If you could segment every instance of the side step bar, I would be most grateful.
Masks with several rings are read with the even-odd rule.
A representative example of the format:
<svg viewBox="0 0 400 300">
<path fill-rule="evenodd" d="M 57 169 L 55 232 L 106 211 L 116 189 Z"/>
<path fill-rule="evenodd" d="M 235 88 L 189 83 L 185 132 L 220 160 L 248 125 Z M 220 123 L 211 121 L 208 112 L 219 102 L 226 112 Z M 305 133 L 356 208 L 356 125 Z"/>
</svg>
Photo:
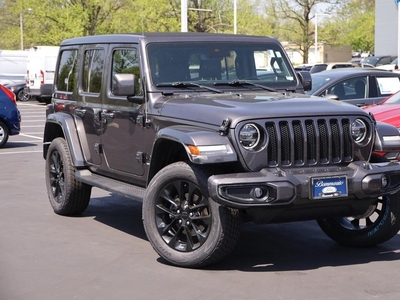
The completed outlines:
<svg viewBox="0 0 400 300">
<path fill-rule="evenodd" d="M 143 201 L 146 189 L 144 188 L 125 183 L 102 176 L 91 173 L 89 170 L 77 170 L 75 173 L 76 180 L 101 189 L 106 190 L 125 197 L 131 198 L 138 201 Z"/>
</svg>

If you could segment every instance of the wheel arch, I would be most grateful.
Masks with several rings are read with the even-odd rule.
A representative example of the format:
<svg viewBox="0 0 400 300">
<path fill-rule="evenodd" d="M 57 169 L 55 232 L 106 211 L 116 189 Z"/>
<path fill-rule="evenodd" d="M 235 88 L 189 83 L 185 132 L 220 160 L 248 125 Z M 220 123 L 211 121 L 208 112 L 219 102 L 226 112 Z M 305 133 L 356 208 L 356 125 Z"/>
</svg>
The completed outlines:
<svg viewBox="0 0 400 300">
<path fill-rule="evenodd" d="M 7 121 L 5 120 L 7 119 L 2 116 L 0 116 L 0 122 L 4 124 L 6 127 L 9 133 L 10 131 L 11 130 Z"/>
<path fill-rule="evenodd" d="M 77 132 L 75 128 L 75 123 L 72 116 L 64 113 L 59 113 L 55 114 L 49 114 L 47 117 L 45 126 L 44 130 L 43 147 L 43 156 L 45 160 L 47 153 L 49 147 L 51 143 L 55 138 L 62 137 L 67 141 L 68 147 L 70 152 L 73 165 L 77 167 L 85 166 L 84 156 L 82 150 L 80 146 L 80 141 Z"/>
<path fill-rule="evenodd" d="M 212 164 L 237 161 L 237 155 L 227 136 L 221 136 L 218 132 L 196 127 L 179 125 L 162 129 L 157 133 L 152 152 L 151 159 L 152 162 L 150 166 L 148 181 L 149 182 L 159 170 L 168 165 L 178 161 L 189 161 L 195 164 Z M 211 153 L 196 155 L 191 154 L 188 145 L 193 146 L 202 146 L 225 145 L 230 150 L 225 153 Z"/>
</svg>

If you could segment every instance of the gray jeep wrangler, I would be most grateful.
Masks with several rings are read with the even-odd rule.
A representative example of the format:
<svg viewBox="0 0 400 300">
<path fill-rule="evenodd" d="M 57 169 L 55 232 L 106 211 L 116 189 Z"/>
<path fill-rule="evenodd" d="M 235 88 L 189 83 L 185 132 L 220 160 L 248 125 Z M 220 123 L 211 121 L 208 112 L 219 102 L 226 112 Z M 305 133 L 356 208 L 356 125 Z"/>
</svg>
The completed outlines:
<svg viewBox="0 0 400 300">
<path fill-rule="evenodd" d="M 341 244 L 362 247 L 383 243 L 396 235 L 400 227 L 400 164 L 375 154 L 379 152 L 400 152 L 400 141 L 397 129 L 389 125 L 376 123 L 372 116 L 355 106 L 323 98 L 306 96 L 303 91 L 311 89 L 311 78 L 308 72 L 295 72 L 281 44 L 272 38 L 217 34 L 165 33 L 139 35 L 125 34 L 81 37 L 63 41 L 60 48 L 51 103 L 48 107 L 44 136 L 45 175 L 49 200 L 56 214 L 73 215 L 83 213 L 88 206 L 93 186 L 143 202 L 143 225 L 149 241 L 157 253 L 171 264 L 186 267 L 203 267 L 224 258 L 238 242 L 242 221 L 261 224 L 315 219 L 329 237 Z"/>
</svg>

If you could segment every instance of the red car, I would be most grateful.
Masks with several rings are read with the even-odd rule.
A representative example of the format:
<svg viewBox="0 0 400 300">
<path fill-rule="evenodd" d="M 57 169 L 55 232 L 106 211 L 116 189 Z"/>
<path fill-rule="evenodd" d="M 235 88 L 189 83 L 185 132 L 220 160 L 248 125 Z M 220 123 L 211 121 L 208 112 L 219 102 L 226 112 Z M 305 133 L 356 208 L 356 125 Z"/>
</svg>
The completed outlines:
<svg viewBox="0 0 400 300">
<path fill-rule="evenodd" d="M 398 129 L 400 135 L 400 91 L 399 91 L 381 101 L 380 103 L 362 107 L 364 110 L 373 114 L 377 122 L 382 122 L 390 124 L 394 126 Z M 400 157 L 398 153 L 377 153 L 391 160 L 400 160 Z"/>
</svg>

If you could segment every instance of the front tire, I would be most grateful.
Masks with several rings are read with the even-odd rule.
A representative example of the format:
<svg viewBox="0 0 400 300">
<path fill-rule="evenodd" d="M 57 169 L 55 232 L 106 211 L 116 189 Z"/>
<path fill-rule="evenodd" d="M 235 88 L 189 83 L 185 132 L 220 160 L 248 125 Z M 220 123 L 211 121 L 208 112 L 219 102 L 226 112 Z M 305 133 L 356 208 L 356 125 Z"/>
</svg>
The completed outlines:
<svg viewBox="0 0 400 300">
<path fill-rule="evenodd" d="M 48 150 L 46 158 L 45 168 L 46 186 L 49 199 L 55 213 L 62 215 L 74 215 L 82 213 L 87 207 L 90 200 L 91 190 L 91 186 L 78 181 L 75 178 L 75 169 L 73 165 L 67 143 L 64 138 L 56 138 L 51 143 Z"/>
<path fill-rule="evenodd" d="M 400 191 L 395 194 L 377 197 L 375 204 L 371 205 L 369 209 L 363 215 L 351 217 L 335 218 L 329 218 L 317 221 L 321 228 L 330 238 L 343 245 L 355 247 L 367 247 L 377 245 L 387 241 L 397 234 L 400 228 Z"/>
<path fill-rule="evenodd" d="M 0 148 L 4 146 L 7 142 L 9 137 L 9 131 L 7 126 L 1 121 L 0 122 Z"/>
<path fill-rule="evenodd" d="M 149 184 L 143 203 L 143 224 L 150 243 L 158 254 L 170 263 L 177 266 L 198 268 L 217 262 L 231 252 L 238 240 L 240 233 L 241 218 L 238 211 L 220 205 L 211 200 L 208 195 L 207 182 L 208 176 L 197 166 L 181 162 L 177 162 L 166 167 L 156 174 Z"/>
</svg>

